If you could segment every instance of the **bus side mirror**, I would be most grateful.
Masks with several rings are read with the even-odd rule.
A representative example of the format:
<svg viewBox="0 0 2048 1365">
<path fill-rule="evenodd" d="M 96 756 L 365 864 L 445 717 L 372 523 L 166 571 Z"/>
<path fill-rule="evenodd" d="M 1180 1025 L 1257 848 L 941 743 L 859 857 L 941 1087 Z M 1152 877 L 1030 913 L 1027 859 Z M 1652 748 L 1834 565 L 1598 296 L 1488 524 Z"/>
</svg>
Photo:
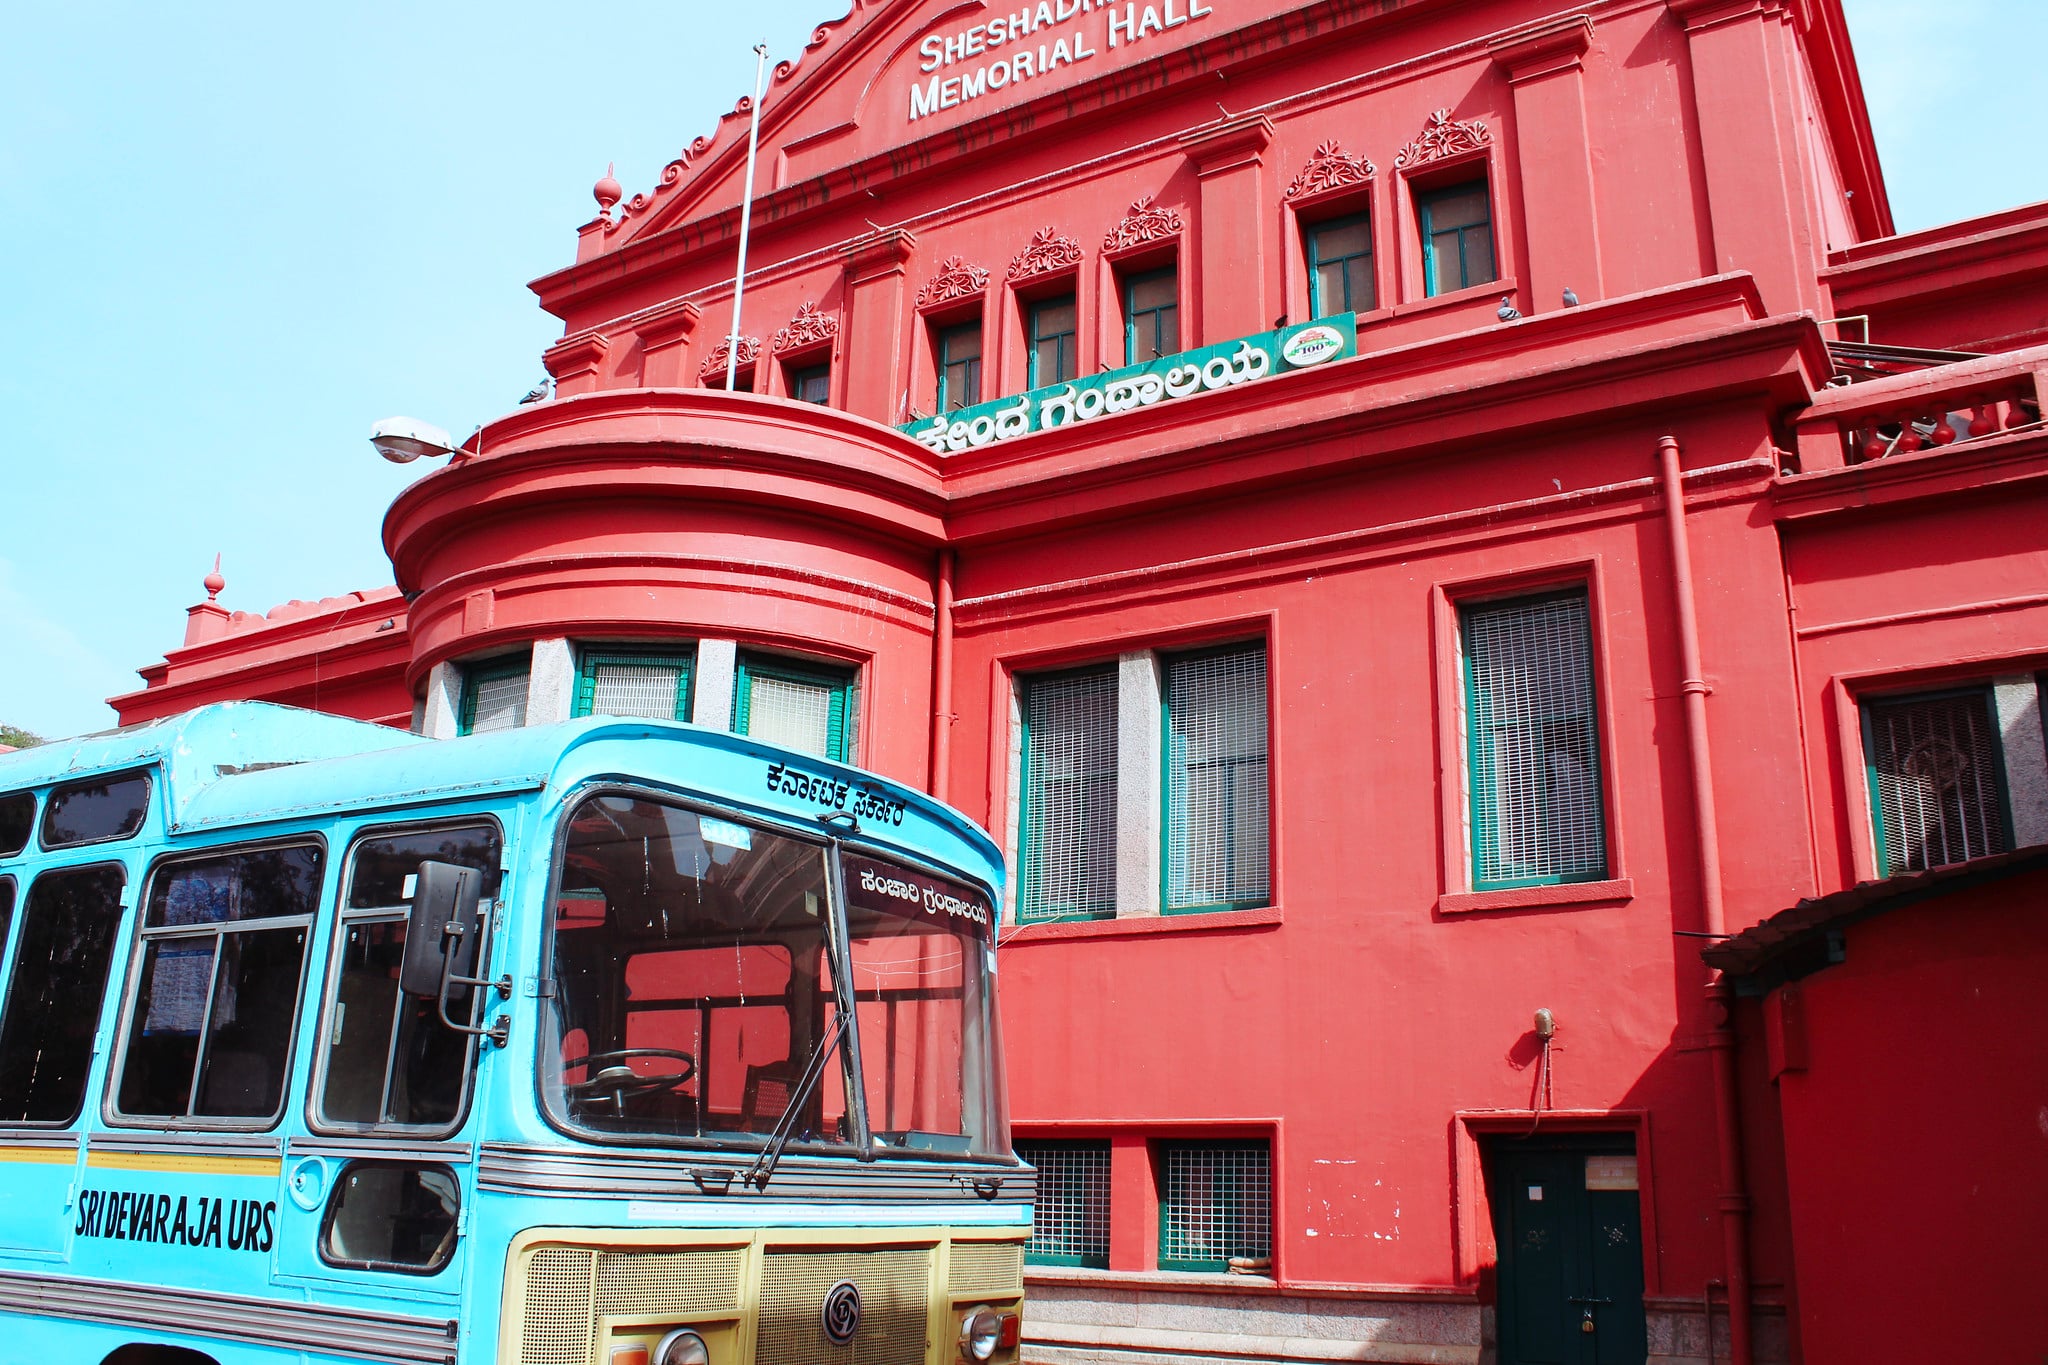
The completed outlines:
<svg viewBox="0 0 2048 1365">
<path fill-rule="evenodd" d="M 469 976 L 475 960 L 479 925 L 479 907 L 483 878 L 478 869 L 433 861 L 421 862 L 409 913 L 399 983 L 404 994 L 431 999 L 440 998 L 445 978 Z"/>
</svg>

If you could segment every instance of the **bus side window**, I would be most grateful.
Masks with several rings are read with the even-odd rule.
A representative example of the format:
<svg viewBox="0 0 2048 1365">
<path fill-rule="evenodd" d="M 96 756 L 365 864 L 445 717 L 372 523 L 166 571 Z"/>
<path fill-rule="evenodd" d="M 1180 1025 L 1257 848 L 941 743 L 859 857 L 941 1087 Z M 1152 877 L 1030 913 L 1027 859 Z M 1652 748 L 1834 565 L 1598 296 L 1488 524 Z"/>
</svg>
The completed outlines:
<svg viewBox="0 0 2048 1365">
<path fill-rule="evenodd" d="M 337 1180 L 326 1211 L 319 1247 L 321 1258 L 332 1265 L 433 1274 L 452 1257 L 459 1225 L 460 1187 L 452 1171 L 445 1166 L 369 1161 L 349 1162 Z"/>
<path fill-rule="evenodd" d="M 0 1122 L 67 1124 L 80 1113 L 121 907 L 126 871 L 117 863 L 46 871 L 31 885 L 24 908 L 24 925 L 0 1023 Z"/>
<path fill-rule="evenodd" d="M 303 976 L 305 948 L 321 886 L 325 850 L 315 843 L 220 853 L 163 864 L 154 873 L 140 934 L 142 962 L 130 1011 L 114 1106 L 121 1117 L 163 1120 L 230 1118 L 268 1126 L 282 1106 Z"/>
<path fill-rule="evenodd" d="M 317 1107 L 320 1126 L 347 1131 L 378 1127 L 444 1131 L 460 1121 L 468 1079 L 471 1039 L 439 1024 L 434 1000 L 405 995 L 398 989 L 412 879 L 423 861 L 433 860 L 477 868 L 484 873 L 483 896 L 493 900 L 498 892 L 501 841 L 495 825 L 473 824 L 416 830 L 364 839 L 354 849 L 337 938 L 338 962 L 330 982 L 322 1041 L 323 1068 Z"/>
</svg>

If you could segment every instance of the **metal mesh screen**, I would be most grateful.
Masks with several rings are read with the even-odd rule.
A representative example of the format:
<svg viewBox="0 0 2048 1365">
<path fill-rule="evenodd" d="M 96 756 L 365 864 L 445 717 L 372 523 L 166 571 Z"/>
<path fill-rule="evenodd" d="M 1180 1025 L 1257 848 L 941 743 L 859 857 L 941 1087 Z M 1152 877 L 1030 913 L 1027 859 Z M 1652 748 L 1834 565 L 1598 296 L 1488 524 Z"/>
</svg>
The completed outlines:
<svg viewBox="0 0 2048 1365">
<path fill-rule="evenodd" d="M 518 728 L 525 724 L 530 671 L 523 668 L 515 672 L 501 671 L 478 675 L 472 680 L 468 730 L 471 734 Z"/>
<path fill-rule="evenodd" d="M 586 660 L 589 683 L 589 701 L 579 713 L 661 719 L 687 719 L 684 708 L 689 672 L 688 661 L 660 658 L 602 657 Z"/>
<path fill-rule="evenodd" d="M 1107 1141 L 1020 1141 L 1015 1144 L 1017 1155 L 1037 1168 L 1039 1176 L 1032 1235 L 1026 1251 L 1030 1259 L 1047 1263 L 1107 1267 L 1109 1249 L 1110 1147 Z"/>
<path fill-rule="evenodd" d="M 1022 1276 L 1025 1247 L 1015 1242 L 993 1243 L 955 1242 L 951 1249 L 949 1291 L 956 1298 L 969 1296 L 993 1299 L 1013 1297 L 1022 1292 Z"/>
<path fill-rule="evenodd" d="M 1266 650 L 1262 643 L 1168 660 L 1166 671 L 1169 753 L 1168 908 L 1263 903 L 1269 896 L 1268 752 Z"/>
<path fill-rule="evenodd" d="M 601 1253 L 597 1266 L 594 1311 L 599 1314 L 692 1314 L 738 1310 L 741 1301 L 740 1288 L 746 1254 L 742 1248 L 694 1251 Z"/>
<path fill-rule="evenodd" d="M 590 1250 L 544 1246 L 534 1251 L 528 1263 L 521 1327 L 519 1365 L 587 1365 L 591 1349 L 591 1276 L 594 1254 Z"/>
<path fill-rule="evenodd" d="M 1019 917 L 1026 921 L 1078 914 L 1112 914 L 1115 908 L 1115 842 L 1117 819 L 1117 673 L 1113 666 L 1028 681 L 1025 697 L 1026 724 L 1024 861 Z"/>
<path fill-rule="evenodd" d="M 1578 592 L 1466 609 L 1463 620 L 1467 673 L 1475 885 L 1479 886 L 1591 879 L 1606 875 L 1606 855 L 1587 597 Z"/>
<path fill-rule="evenodd" d="M 748 734 L 758 738 L 818 756 L 829 756 L 833 688 L 829 685 L 756 674 L 749 678 Z"/>
<path fill-rule="evenodd" d="M 930 1250 L 922 1248 L 878 1251 L 768 1252 L 763 1262 L 756 1358 L 765 1365 L 806 1362 L 816 1365 L 924 1365 L 928 1332 Z M 841 1278 L 854 1281 L 861 1295 L 862 1325 L 851 1343 L 843 1347 L 833 1345 L 822 1331 L 821 1311 L 826 1294 Z"/>
<path fill-rule="evenodd" d="M 1271 1256 L 1270 1152 L 1265 1141 L 1170 1143 L 1162 1148 L 1165 1190 L 1161 1208 L 1160 1260 L 1163 1268 L 1226 1269 L 1231 1258 L 1264 1261 Z"/>
<path fill-rule="evenodd" d="M 2004 811 L 2002 760 L 1987 689 L 1971 692 L 1870 703 L 1866 709 L 1872 770 L 1886 876 L 1931 868 L 2006 850 L 2010 845 Z"/>
</svg>

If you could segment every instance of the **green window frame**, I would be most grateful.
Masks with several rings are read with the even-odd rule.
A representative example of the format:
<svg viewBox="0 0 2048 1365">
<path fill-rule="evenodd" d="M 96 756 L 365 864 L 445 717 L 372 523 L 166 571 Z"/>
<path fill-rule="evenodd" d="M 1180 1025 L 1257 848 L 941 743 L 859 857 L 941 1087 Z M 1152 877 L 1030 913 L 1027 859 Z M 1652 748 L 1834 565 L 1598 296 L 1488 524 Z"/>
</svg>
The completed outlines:
<svg viewBox="0 0 2048 1365">
<path fill-rule="evenodd" d="M 606 703 L 601 714 L 684 721 L 691 720 L 694 651 L 687 649 L 587 648 L 579 651 L 572 715 L 578 717 L 599 714 L 600 693 Z M 621 702 L 627 703 L 632 709 L 618 709 Z"/>
<path fill-rule="evenodd" d="M 1311 316 L 1319 317 L 1348 312 L 1367 312 L 1377 307 L 1370 215 L 1364 212 L 1308 224 L 1305 230 Z"/>
<path fill-rule="evenodd" d="M 1581 588 L 1460 608 L 1471 820 L 1473 889 L 1487 890 L 1601 880 L 1608 876 L 1607 828 L 1588 591 Z"/>
<path fill-rule="evenodd" d="M 818 405 L 829 405 L 831 365 L 827 362 L 790 367 L 788 374 L 790 395 L 796 401 Z"/>
<path fill-rule="evenodd" d="M 1126 364 L 1140 364 L 1181 350 L 1178 320 L 1177 266 L 1169 265 L 1159 269 L 1126 275 L 1123 280 Z"/>
<path fill-rule="evenodd" d="M 1878 873 L 1883 878 L 1943 866 L 2009 850 L 2013 845 L 2010 793 L 1993 688 L 1982 685 L 1868 700 L 1860 708 Z"/>
<path fill-rule="evenodd" d="M 1078 311 L 1076 294 L 1070 293 L 1038 299 L 1028 303 L 1027 389 L 1074 380 L 1078 372 Z"/>
<path fill-rule="evenodd" d="M 1269 1272 L 1272 1249 L 1271 1144 L 1264 1138 L 1165 1142 L 1158 1144 L 1161 1187 L 1159 1205 L 1159 1269 L 1166 1270 L 1226 1273 L 1234 1259 L 1255 1273 Z"/>
<path fill-rule="evenodd" d="M 784 696 L 790 699 L 803 690 L 814 689 L 824 692 L 822 749 L 794 742 L 787 733 L 777 734 L 771 722 L 760 737 L 837 762 L 852 762 L 852 706 L 855 678 L 854 671 L 791 661 L 776 656 L 741 654 L 736 660 L 732 728 L 736 733 L 753 735 L 768 708 L 755 698 L 756 685 L 764 683 L 786 689 Z"/>
<path fill-rule="evenodd" d="M 941 414 L 974 405 L 981 401 L 982 350 L 982 320 L 979 313 L 971 320 L 935 329 L 934 340 L 937 375 L 936 410 Z"/>
<path fill-rule="evenodd" d="M 1269 749 L 1267 648 L 1263 640 L 1166 656 L 1161 701 L 1165 801 L 1163 910 L 1172 914 L 1252 908 L 1270 903 Z"/>
<path fill-rule="evenodd" d="M 1038 1169 L 1037 1192 L 1031 1238 L 1026 1247 L 1025 1261 L 1036 1264 L 1108 1268 L 1111 1194 L 1111 1147 L 1107 1140 L 1019 1140 L 1014 1144 L 1017 1156 Z"/>
<path fill-rule="evenodd" d="M 493 708 L 485 713 L 483 732 L 521 727 L 526 723 L 527 699 L 523 688 L 514 700 L 508 701 L 499 689 L 516 678 L 530 684 L 531 662 L 525 655 L 513 658 L 464 666 L 463 683 L 458 719 L 458 734 L 464 737 L 478 732 L 479 711 L 488 700 Z M 498 723 L 496 706 L 506 705 L 511 717 L 508 723 Z"/>
<path fill-rule="evenodd" d="M 1118 668 L 1112 664 L 1023 679 L 1020 777 L 1018 917 L 1021 922 L 1113 917 L 1116 909 L 1116 849 L 1118 770 Z"/>
<path fill-rule="evenodd" d="M 1423 252 L 1425 295 L 1432 297 L 1498 280 L 1497 256 L 1492 230 L 1488 179 L 1483 176 L 1434 189 L 1416 191 L 1416 209 Z"/>
</svg>

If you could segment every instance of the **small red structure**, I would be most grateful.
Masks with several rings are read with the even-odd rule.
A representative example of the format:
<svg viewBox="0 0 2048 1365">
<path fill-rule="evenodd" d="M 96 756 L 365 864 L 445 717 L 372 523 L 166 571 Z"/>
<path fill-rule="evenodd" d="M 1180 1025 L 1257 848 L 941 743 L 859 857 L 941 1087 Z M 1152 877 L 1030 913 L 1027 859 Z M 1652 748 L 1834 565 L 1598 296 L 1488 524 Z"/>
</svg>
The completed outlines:
<svg viewBox="0 0 2048 1365">
<path fill-rule="evenodd" d="M 731 313 L 749 108 L 737 109 L 635 195 L 605 175 L 571 264 L 532 285 L 565 332 L 543 357 L 556 385 L 400 495 L 383 523 L 397 586 L 250 616 L 201 603 L 180 646 L 115 704 L 127 722 L 230 696 L 291 701 L 444 735 L 607 709 L 767 732 L 926 785 L 994 830 L 1018 868 L 1003 937 L 1017 1131 L 1045 1174 L 1030 1331 L 1035 1359 L 1788 1360 L 1828 1339 L 1859 1263 L 1810 1253 L 1809 1228 L 1850 1191 L 1815 1175 L 1814 1142 L 1838 1140 L 1766 1064 L 1763 1025 L 1699 949 L 1854 884 L 2048 842 L 2048 766 L 2036 673 L 2048 664 L 2042 375 L 2048 372 L 2048 205 L 1895 237 L 1837 0 L 1601 0 L 1565 14 L 1532 3 L 860 0 L 775 75 L 764 98 L 743 318 Z M 1966 1313 L 1974 1359 L 2019 1359 L 2039 1341 L 1993 1278 L 1886 1280 L 1893 1341 Z M 2039 1252 L 1965 1205 L 1948 1234 L 1980 1260 L 2039 1270 Z M 2016 1100 L 2012 1075 L 1955 1070 L 1977 1113 Z"/>
</svg>

